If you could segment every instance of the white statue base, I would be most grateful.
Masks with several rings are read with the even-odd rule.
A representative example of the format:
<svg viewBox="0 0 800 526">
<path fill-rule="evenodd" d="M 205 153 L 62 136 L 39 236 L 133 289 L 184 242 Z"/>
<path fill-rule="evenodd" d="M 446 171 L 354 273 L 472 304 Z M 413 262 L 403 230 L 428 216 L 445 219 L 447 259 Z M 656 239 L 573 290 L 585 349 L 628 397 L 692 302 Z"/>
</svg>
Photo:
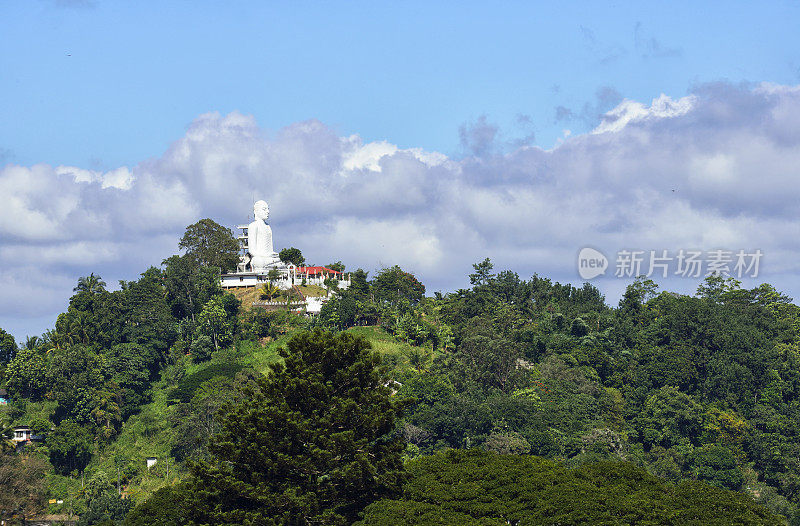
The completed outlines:
<svg viewBox="0 0 800 526">
<path fill-rule="evenodd" d="M 270 255 L 256 255 L 251 258 L 250 265 L 252 271 L 256 272 L 278 267 L 282 268 L 286 266 L 281 261 L 277 253 L 273 253 Z"/>
</svg>

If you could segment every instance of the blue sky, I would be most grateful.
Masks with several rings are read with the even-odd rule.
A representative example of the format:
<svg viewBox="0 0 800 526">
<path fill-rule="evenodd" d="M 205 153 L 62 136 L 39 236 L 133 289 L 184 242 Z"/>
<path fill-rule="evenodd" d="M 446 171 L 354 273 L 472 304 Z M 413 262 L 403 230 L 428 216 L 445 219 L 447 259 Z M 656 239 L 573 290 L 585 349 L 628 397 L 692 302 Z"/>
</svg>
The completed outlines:
<svg viewBox="0 0 800 526">
<path fill-rule="evenodd" d="M 20 337 L 46 330 L 66 305 L 77 277 L 96 272 L 112 286 L 173 254 L 184 227 L 206 216 L 230 226 L 246 220 L 253 196 L 270 201 L 277 248 L 296 245 L 316 264 L 342 259 L 350 266 L 374 270 L 397 263 L 417 273 L 432 292 L 465 286 L 472 263 L 488 257 L 526 278 L 535 273 L 579 284 L 574 258 L 582 246 L 593 246 L 611 256 L 620 249 L 762 249 L 765 257 L 762 280 L 800 298 L 800 172 L 800 2 L 693 2 L 567 3 L 501 2 L 132 2 L 56 0 L 0 3 L 0 326 Z M 602 276 L 596 282 L 612 304 L 629 281 Z M 690 293 L 698 282 L 674 277 L 664 287 Z"/>
<path fill-rule="evenodd" d="M 210 111 L 225 113 L 235 110 L 254 115 L 262 127 L 274 129 L 313 117 L 346 135 L 357 133 L 367 140 L 388 140 L 402 147 L 421 147 L 459 156 L 459 126 L 484 114 L 500 126 L 509 142 L 534 134 L 538 145 L 551 147 L 564 128 L 578 133 L 592 127 L 585 120 L 555 121 L 559 105 L 594 120 L 618 101 L 618 97 L 647 101 L 663 93 L 679 98 L 697 83 L 719 80 L 796 84 L 800 78 L 800 54 L 797 35 L 800 6 L 797 2 L 752 3 L 746 2 L 635 2 L 608 4 L 604 2 L 106 2 L 4 2 L 0 8 L 0 116 L 0 143 L 7 161 L 29 164 L 44 162 L 107 169 L 161 154 L 197 115 Z M 610 88 L 613 97 L 598 104 L 597 91 Z"/>
</svg>

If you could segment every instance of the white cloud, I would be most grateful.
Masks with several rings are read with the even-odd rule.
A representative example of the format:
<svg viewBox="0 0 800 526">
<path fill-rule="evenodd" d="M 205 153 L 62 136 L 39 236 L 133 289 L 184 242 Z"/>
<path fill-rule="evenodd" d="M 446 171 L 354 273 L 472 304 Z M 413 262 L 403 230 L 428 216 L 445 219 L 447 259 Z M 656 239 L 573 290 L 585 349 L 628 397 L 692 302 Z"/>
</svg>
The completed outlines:
<svg viewBox="0 0 800 526">
<path fill-rule="evenodd" d="M 67 299 L 72 293 L 73 281 L 63 273 L 49 272 L 43 273 L 40 266 L 31 265 L 29 261 L 21 260 L 12 267 L 0 268 L 0 289 L 3 293 L 0 297 L 0 326 L 7 330 L 6 320 L 15 317 L 41 317 L 50 314 L 49 326 L 55 322 L 55 317 L 60 310 L 64 308 Z M 17 339 L 21 338 L 25 334 L 14 334 Z M 44 332 L 46 326 L 37 332 Z"/>
<path fill-rule="evenodd" d="M 359 136 L 355 135 L 342 140 L 345 146 L 345 152 L 342 164 L 344 172 L 364 169 L 378 172 L 382 171 L 380 160 L 386 156 L 394 154 L 398 150 L 397 146 L 391 144 L 386 141 L 382 141 L 363 144 Z"/>
<path fill-rule="evenodd" d="M 439 239 L 428 222 L 409 219 L 392 220 L 343 218 L 337 218 L 329 225 L 301 235 L 304 242 L 315 247 L 317 252 L 323 251 L 330 254 L 329 259 L 358 260 L 369 269 L 373 269 L 398 264 L 406 268 L 419 272 L 435 270 L 442 261 L 444 256 Z M 325 260 L 317 263 L 327 264 L 331 261 Z"/>
<path fill-rule="evenodd" d="M 120 246 L 112 242 L 102 241 L 104 242 L 79 241 L 71 243 L 60 243 L 49 245 L 16 244 L 0 246 L 0 260 L 7 264 L 18 264 L 22 262 L 29 264 L 41 266 L 52 265 L 56 266 L 63 265 L 97 265 L 116 260 L 120 257 Z"/>
<path fill-rule="evenodd" d="M 618 132 L 631 123 L 644 121 L 650 119 L 659 119 L 675 117 L 684 115 L 690 111 L 696 101 L 696 97 L 688 96 L 675 100 L 662 93 L 659 98 L 653 99 L 650 108 L 639 102 L 629 100 L 625 100 L 616 107 L 604 115 L 602 121 L 591 133 L 596 134 L 610 132 Z"/>
<path fill-rule="evenodd" d="M 109 280 L 130 279 L 175 251 L 184 226 L 208 216 L 230 227 L 246 221 L 254 198 L 270 202 L 276 246 L 299 246 L 310 261 L 323 264 L 340 259 L 350 266 L 371 270 L 396 263 L 417 272 L 431 291 L 465 286 L 471 263 L 491 256 L 499 268 L 511 267 L 525 277 L 537 272 L 559 280 L 577 280 L 574 257 L 582 246 L 592 246 L 612 255 L 621 248 L 652 250 L 694 248 L 763 249 L 765 262 L 763 278 L 794 295 L 800 295 L 800 241 L 796 236 L 800 207 L 800 88 L 787 86 L 714 84 L 698 88 L 693 94 L 676 99 L 662 95 L 648 106 L 627 99 L 610 111 L 591 134 L 569 135 L 550 151 L 528 145 L 502 155 L 486 141 L 474 144 L 469 158 L 455 159 L 419 148 L 402 149 L 386 141 L 364 142 L 359 136 L 341 137 L 319 121 L 300 122 L 273 133 L 260 129 L 252 117 L 238 113 L 200 115 L 160 158 L 105 172 L 62 166 L 0 167 L 0 257 L 5 269 L 0 275 L 0 313 L 24 312 L 41 319 L 43 306 L 62 306 L 78 276 L 94 272 Z M 615 294 L 622 288 L 615 280 L 599 280 L 603 289 Z M 52 287 L 39 284 L 52 276 L 59 276 Z M 692 291 L 697 284 L 679 283 L 678 289 Z M 41 277 L 31 279 L 33 267 Z"/>
<path fill-rule="evenodd" d="M 364 144 L 360 137 L 355 135 L 342 139 L 343 151 L 342 171 L 340 175 L 347 176 L 349 172 L 364 170 L 383 172 L 381 161 L 394 155 L 399 152 L 410 154 L 414 158 L 429 167 L 434 167 L 447 164 L 451 164 L 447 156 L 439 152 L 429 152 L 420 148 L 400 149 L 396 146 L 386 141 L 378 141 Z"/>
<path fill-rule="evenodd" d="M 81 210 L 79 206 L 81 189 L 67 181 L 59 178 L 50 166 L 42 165 L 27 167 L 8 165 L 0 170 L 0 196 L 3 196 L 3 206 L 0 210 L 0 236 L 10 236 L 22 239 L 52 239 L 70 235 L 69 219 L 85 222 L 92 216 L 91 212 Z"/>
<path fill-rule="evenodd" d="M 736 166 L 736 158 L 731 154 L 717 153 L 710 155 L 703 154 L 691 160 L 691 166 L 692 170 L 689 175 L 689 181 L 693 186 L 704 187 L 708 186 L 717 187 L 720 185 L 732 184 L 737 182 Z"/>
<path fill-rule="evenodd" d="M 130 189 L 133 183 L 133 175 L 127 167 L 121 167 L 104 173 L 102 172 L 67 166 L 58 166 L 55 170 L 56 175 L 72 177 L 75 182 L 82 182 L 86 183 L 99 182 L 102 188 L 116 188 L 124 190 Z"/>
</svg>

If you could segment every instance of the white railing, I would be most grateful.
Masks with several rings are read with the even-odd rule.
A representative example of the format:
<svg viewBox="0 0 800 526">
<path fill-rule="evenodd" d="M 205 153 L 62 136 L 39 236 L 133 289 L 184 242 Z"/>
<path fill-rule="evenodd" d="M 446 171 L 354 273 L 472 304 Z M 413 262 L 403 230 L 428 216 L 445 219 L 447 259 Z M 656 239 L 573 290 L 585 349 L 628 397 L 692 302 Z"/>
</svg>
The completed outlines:
<svg viewBox="0 0 800 526">
<path fill-rule="evenodd" d="M 280 301 L 272 301 L 264 300 L 262 301 L 255 301 L 251 304 L 254 306 L 302 306 L 306 304 L 306 302 L 301 300 L 293 300 L 289 302 L 278 300 Z"/>
</svg>

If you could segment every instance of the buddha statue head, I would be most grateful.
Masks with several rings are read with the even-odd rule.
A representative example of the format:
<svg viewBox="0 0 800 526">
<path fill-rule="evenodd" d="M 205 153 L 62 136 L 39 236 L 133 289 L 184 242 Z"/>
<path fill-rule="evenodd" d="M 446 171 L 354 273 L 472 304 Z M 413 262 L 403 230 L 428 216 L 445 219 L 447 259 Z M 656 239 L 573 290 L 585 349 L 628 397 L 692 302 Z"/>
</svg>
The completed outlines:
<svg viewBox="0 0 800 526">
<path fill-rule="evenodd" d="M 263 200 L 259 200 L 254 203 L 254 216 L 256 220 L 260 220 L 265 221 L 269 218 L 269 207 L 267 203 Z"/>
</svg>

